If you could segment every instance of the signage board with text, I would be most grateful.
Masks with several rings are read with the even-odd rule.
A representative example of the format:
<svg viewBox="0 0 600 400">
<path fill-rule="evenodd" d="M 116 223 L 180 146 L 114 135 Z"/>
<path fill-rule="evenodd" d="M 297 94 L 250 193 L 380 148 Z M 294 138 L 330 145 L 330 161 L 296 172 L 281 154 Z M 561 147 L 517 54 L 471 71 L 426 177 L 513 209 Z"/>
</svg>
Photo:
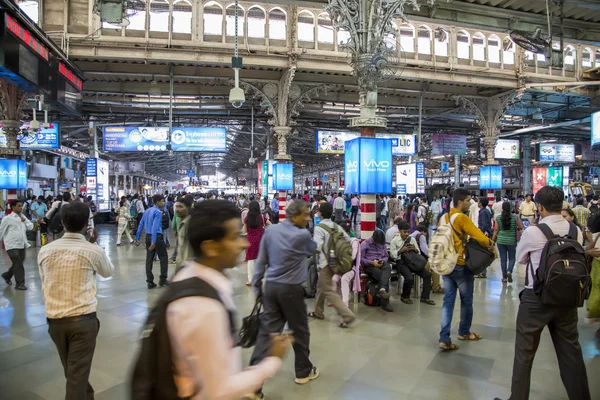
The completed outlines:
<svg viewBox="0 0 600 400">
<path fill-rule="evenodd" d="M 434 155 L 438 154 L 441 155 L 465 155 L 467 147 L 466 136 L 454 135 L 436 134 L 432 134 L 432 147 L 431 154 Z"/>
<path fill-rule="evenodd" d="M 60 146 L 59 124 L 55 123 L 50 123 L 50 125 L 47 129 L 42 127 L 36 131 L 31 130 L 29 126 L 29 122 L 25 122 L 20 128 L 21 133 L 17 134 L 17 141 L 19 141 L 20 149 L 24 150 L 45 149 L 58 149 Z M 7 141 L 6 136 L 1 125 L 0 126 L 0 148 L 7 148 Z"/>
<path fill-rule="evenodd" d="M 390 193 L 392 189 L 392 144 L 390 140 L 374 138 L 358 138 L 353 140 L 346 142 L 345 163 L 345 192 L 349 194 L 365 194 Z"/>
<path fill-rule="evenodd" d="M 96 195 L 97 201 L 96 203 L 98 211 L 106 211 L 110 210 L 109 183 L 109 164 L 107 160 L 97 159 L 97 178 Z"/>
<path fill-rule="evenodd" d="M 23 160 L 18 160 L 0 159 L 0 189 L 27 189 L 27 163 Z"/>
<path fill-rule="evenodd" d="M 147 127 L 125 126 L 118 127 L 112 126 L 103 128 L 103 147 L 105 152 L 150 152 L 167 151 L 169 142 L 169 127 Z M 182 152 L 226 152 L 226 141 L 227 137 L 225 128 L 178 127 L 173 129 L 171 136 L 171 147 L 173 151 Z"/>
<path fill-rule="evenodd" d="M 482 190 L 497 190 L 502 189 L 503 180 L 502 173 L 502 166 L 486 166 L 480 168 L 479 188 Z"/>
<path fill-rule="evenodd" d="M 289 163 L 279 163 L 273 165 L 273 190 L 294 190 L 294 177 L 293 164 Z"/>
<path fill-rule="evenodd" d="M 591 145 L 594 147 L 600 145 L 600 112 L 597 112 L 591 115 Z"/>
<path fill-rule="evenodd" d="M 416 178 L 417 167 L 415 163 L 410 164 L 404 164 L 396 166 L 396 183 L 397 187 L 402 186 L 403 188 L 404 194 L 417 194 L 417 176 Z"/>
<path fill-rule="evenodd" d="M 494 158 L 499 159 L 511 159 L 516 160 L 520 159 L 520 141 L 511 139 L 498 139 L 495 147 Z"/>
<path fill-rule="evenodd" d="M 539 151 L 539 161 L 546 162 L 568 162 L 570 163 L 575 162 L 575 145 L 573 144 L 540 143 L 538 147 Z"/>
</svg>

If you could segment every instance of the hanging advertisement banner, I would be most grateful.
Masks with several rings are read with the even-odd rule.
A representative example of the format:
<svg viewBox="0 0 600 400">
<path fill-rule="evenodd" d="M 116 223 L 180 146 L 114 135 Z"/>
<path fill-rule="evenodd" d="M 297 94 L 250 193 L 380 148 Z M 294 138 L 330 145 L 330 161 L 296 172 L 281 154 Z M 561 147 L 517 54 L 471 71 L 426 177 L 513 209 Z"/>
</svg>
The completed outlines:
<svg viewBox="0 0 600 400">
<path fill-rule="evenodd" d="M 502 139 L 497 139 L 495 149 L 494 158 L 499 159 L 512 159 L 516 160 L 520 159 L 520 140 Z"/>
<path fill-rule="evenodd" d="M 540 189 L 546 185 L 547 179 L 547 168 L 543 167 L 539 168 L 533 168 L 532 170 L 533 174 L 532 185 L 533 190 L 533 194 L 537 193 Z"/>
<path fill-rule="evenodd" d="M 97 159 L 95 158 L 90 158 L 86 159 L 86 176 L 89 177 L 96 177 L 97 175 Z"/>
<path fill-rule="evenodd" d="M 96 198 L 96 205 L 98 211 L 109 211 L 111 206 L 110 202 L 109 185 L 109 164 L 107 160 L 97 159 L 97 169 Z"/>
<path fill-rule="evenodd" d="M 404 194 L 417 194 L 417 181 L 416 172 L 417 168 L 415 163 L 411 164 L 404 164 L 396 166 L 396 183 L 397 187 L 403 186 Z"/>
<path fill-rule="evenodd" d="M 546 181 L 546 185 L 561 188 L 562 190 L 563 184 L 563 168 L 560 166 L 555 167 L 553 166 L 547 168 Z"/>
<path fill-rule="evenodd" d="M 23 160 L 16 160 L 0 159 L 0 189 L 27 189 L 27 163 Z"/>
<path fill-rule="evenodd" d="M 318 130 L 316 133 L 316 153 L 325 153 L 344 154 L 347 141 L 354 139 L 360 136 L 360 134 L 355 132 L 337 131 L 324 131 Z"/>
<path fill-rule="evenodd" d="M 467 146 L 466 141 L 466 136 L 455 135 L 433 134 L 432 137 L 432 147 L 431 154 L 433 155 L 437 154 L 444 155 L 465 155 Z"/>
<path fill-rule="evenodd" d="M 395 156 L 412 156 L 416 154 L 416 135 L 403 135 L 397 134 L 377 133 L 376 138 L 389 139 L 392 141 L 392 154 Z"/>
<path fill-rule="evenodd" d="M 268 184 L 269 180 L 268 169 L 269 169 L 267 160 L 262 161 L 262 170 L 261 174 L 262 178 L 262 196 L 266 196 L 268 192 Z"/>
<path fill-rule="evenodd" d="M 347 150 L 345 156 L 345 182 L 346 186 L 345 191 L 349 194 L 365 194 L 390 193 L 392 189 L 392 144 L 390 140 L 373 138 L 363 138 L 361 137 L 350 141 L 346 143 Z"/>
<path fill-rule="evenodd" d="M 424 163 L 420 162 L 416 163 L 416 187 L 417 193 L 425 193 L 425 167 Z"/>
<path fill-rule="evenodd" d="M 479 187 L 482 190 L 497 190 L 502 189 L 503 179 L 501 166 L 486 166 L 480 168 Z"/>
<path fill-rule="evenodd" d="M 289 163 L 279 163 L 273 165 L 273 186 L 274 190 L 294 190 L 293 164 Z"/>
<path fill-rule="evenodd" d="M 257 182 L 257 190 L 261 195 L 261 197 L 263 193 L 262 182 L 262 162 L 258 162 L 260 163 L 257 163 L 257 173 L 258 177 Z"/>
<path fill-rule="evenodd" d="M 539 161 L 546 162 L 568 162 L 570 163 L 575 162 L 575 144 L 565 144 L 543 143 L 539 143 Z"/>
<path fill-rule="evenodd" d="M 112 126 L 103 128 L 103 149 L 107 152 L 115 151 L 120 152 L 144 152 L 167 151 L 167 146 L 169 143 L 169 131 L 168 127 L 162 127 Z M 171 147 L 173 151 L 184 152 L 226 152 L 226 128 L 179 127 L 173 129 L 171 136 Z"/>
<path fill-rule="evenodd" d="M 36 131 L 30 129 L 28 121 L 20 127 L 21 132 L 27 132 L 26 134 L 20 133 L 17 136 L 17 140 L 20 144 L 19 147 L 21 150 L 42 149 L 56 149 L 60 147 L 59 130 L 59 124 L 51 122 L 49 128 L 41 128 Z M 1 125 L 0 126 L 0 148 L 7 148 L 6 136 Z"/>
<path fill-rule="evenodd" d="M 591 146 L 595 147 L 599 145 L 600 145 L 600 112 L 597 112 L 591 115 Z"/>
</svg>

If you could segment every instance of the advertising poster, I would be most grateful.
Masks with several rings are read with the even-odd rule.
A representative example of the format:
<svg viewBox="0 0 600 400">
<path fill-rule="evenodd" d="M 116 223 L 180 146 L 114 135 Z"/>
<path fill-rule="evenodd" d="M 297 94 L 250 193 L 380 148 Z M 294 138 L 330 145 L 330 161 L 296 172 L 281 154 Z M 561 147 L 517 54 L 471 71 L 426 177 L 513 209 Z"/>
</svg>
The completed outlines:
<svg viewBox="0 0 600 400">
<path fill-rule="evenodd" d="M 373 138 L 358 138 L 346 143 L 345 164 L 345 191 L 349 194 L 363 194 L 390 193 L 392 189 L 392 144 L 390 140 Z"/>
<path fill-rule="evenodd" d="M 396 183 L 397 187 L 402 185 L 404 188 L 404 194 L 416 194 L 417 192 L 416 164 L 405 164 L 396 166 Z"/>
<path fill-rule="evenodd" d="M 93 158 L 89 158 L 87 159 L 86 160 L 86 176 L 89 177 L 96 177 L 97 175 L 97 160 L 99 159 Z"/>
<path fill-rule="evenodd" d="M 60 147 L 59 124 L 55 123 L 50 123 L 50 128 L 42 128 L 38 131 L 30 130 L 28 121 L 27 123 L 23 124 L 20 129 L 27 131 L 27 135 L 21 134 L 17 134 L 17 139 L 20 143 L 20 149 L 56 149 Z M 0 148 L 7 148 L 6 137 L 0 124 Z"/>
<path fill-rule="evenodd" d="M 268 192 L 268 187 L 269 177 L 268 170 L 269 168 L 267 159 L 262 162 L 262 170 L 261 174 L 262 178 L 262 196 L 266 196 Z"/>
<path fill-rule="evenodd" d="M 547 170 L 546 181 L 546 185 L 557 187 L 562 189 L 563 185 L 563 168 L 559 166 L 560 167 L 548 167 Z"/>
<path fill-rule="evenodd" d="M 257 164 L 257 171 L 258 175 L 257 184 L 258 187 L 257 188 L 258 192 L 262 195 L 263 191 L 262 190 L 262 163 L 260 162 L 258 163 Z"/>
<path fill-rule="evenodd" d="M 594 146 L 600 144 L 600 112 L 597 112 L 591 115 L 591 145 Z"/>
<path fill-rule="evenodd" d="M 575 162 L 575 144 L 564 144 L 544 143 L 540 143 L 539 146 L 539 161 L 546 162 Z"/>
<path fill-rule="evenodd" d="M 16 160 L 0 159 L 0 189 L 27 189 L 27 165 L 25 160 Z"/>
<path fill-rule="evenodd" d="M 167 151 L 167 146 L 169 143 L 168 127 L 145 127 L 124 126 L 120 127 L 103 127 L 103 149 L 107 152 L 142 152 Z M 171 145 L 173 151 L 185 152 L 193 152 L 197 151 L 210 152 L 226 152 L 226 128 L 211 128 L 179 127 L 173 129 L 171 137 Z"/>
<path fill-rule="evenodd" d="M 486 166 L 480 168 L 479 186 L 481 190 L 486 190 L 490 189 L 493 190 L 502 189 L 503 178 L 502 175 L 502 166 Z"/>
<path fill-rule="evenodd" d="M 273 166 L 273 177 L 274 183 L 273 185 L 275 190 L 294 190 L 293 164 L 289 163 L 279 163 L 274 165 Z"/>
<path fill-rule="evenodd" d="M 407 135 L 393 134 L 379 133 L 375 135 L 378 138 L 390 139 L 392 142 L 392 154 L 395 156 L 412 156 L 416 154 L 416 135 Z"/>
<path fill-rule="evenodd" d="M 532 186 L 533 190 L 533 194 L 537 193 L 540 189 L 546 185 L 547 177 L 547 168 L 543 167 L 538 167 L 540 168 L 533 168 L 532 172 L 533 172 Z"/>
<path fill-rule="evenodd" d="M 494 158 L 499 159 L 511 159 L 516 160 L 520 159 L 520 140 L 502 139 L 498 139 L 496 143 L 495 150 Z"/>
<path fill-rule="evenodd" d="M 433 134 L 432 137 L 432 147 L 431 154 L 434 155 L 438 154 L 441 155 L 465 155 L 467 146 L 466 141 L 466 136 L 455 135 Z"/>
<path fill-rule="evenodd" d="M 416 186 L 417 193 L 425 193 L 425 167 L 424 163 L 420 162 L 416 163 Z"/>
<path fill-rule="evenodd" d="M 318 130 L 316 133 L 316 153 L 323 153 L 344 154 L 345 150 L 345 145 L 347 141 L 354 139 L 360 136 L 360 134 L 355 132 L 335 131 L 324 131 Z"/>
<path fill-rule="evenodd" d="M 359 161 L 360 163 L 359 151 L 360 147 L 359 140 L 353 140 L 346 143 L 344 177 L 345 175 L 345 193 L 358 194 L 359 192 Z"/>
<path fill-rule="evenodd" d="M 96 203 L 97 209 L 99 212 L 104 211 L 109 211 L 110 209 L 109 176 L 109 164 L 107 160 L 97 159 L 97 168 Z"/>
</svg>

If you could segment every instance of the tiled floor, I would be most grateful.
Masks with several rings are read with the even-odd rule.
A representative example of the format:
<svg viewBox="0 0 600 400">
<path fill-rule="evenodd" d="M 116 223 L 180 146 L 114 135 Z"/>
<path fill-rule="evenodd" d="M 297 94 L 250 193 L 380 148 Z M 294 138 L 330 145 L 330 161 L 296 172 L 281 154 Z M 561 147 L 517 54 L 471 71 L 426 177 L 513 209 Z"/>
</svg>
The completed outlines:
<svg viewBox="0 0 600 400">
<path fill-rule="evenodd" d="M 282 371 L 266 385 L 265 392 L 268 400 L 366 399 L 411 399 L 478 400 L 508 397 L 511 376 L 518 295 L 523 283 L 522 268 L 513 286 L 502 286 L 498 265 L 493 265 L 487 280 L 475 280 L 475 313 L 473 330 L 485 334 L 481 342 L 460 343 L 461 349 L 450 354 L 437 351 L 437 345 L 441 310 L 441 295 L 432 295 L 438 304 L 432 307 L 418 303 L 404 306 L 396 296 L 391 300 L 396 312 L 391 314 L 362 305 L 358 305 L 358 322 L 353 329 L 342 330 L 335 326 L 338 321 L 328 309 L 326 321 L 311 321 L 311 358 L 321 371 L 321 378 L 305 386 L 296 386 L 293 381 L 293 354 L 287 357 Z M 101 227 L 100 243 L 108 252 L 116 267 L 116 275 L 107 281 L 101 278 L 98 287 L 100 329 L 91 377 L 97 400 L 127 400 L 127 381 L 132 359 L 136 351 L 137 337 L 148 310 L 160 295 L 161 289 L 147 290 L 145 286 L 144 263 L 145 249 L 129 246 L 115 247 L 115 227 Z M 27 251 L 26 271 L 28 292 L 18 292 L 0 282 L 0 398 L 4 400 L 50 399 L 56 400 L 64 398 L 65 381 L 57 352 L 47 333 L 43 300 L 36 263 L 37 249 L 33 248 Z M 566 399 L 550 337 L 546 332 L 537 353 L 533 373 L 531 400 Z M 600 352 L 592 336 L 597 326 L 584 325 L 582 309 L 580 332 L 593 398 L 600 399 L 600 365 Z M 238 319 L 250 312 L 254 298 L 244 284 L 246 273 L 244 267 L 230 272 L 235 288 L 235 299 L 239 308 Z M 459 313 L 457 301 L 452 331 L 455 339 Z M 9 265 L 5 253 L 0 259 L 0 271 Z M 245 362 L 249 357 L 249 351 L 244 351 Z"/>
</svg>

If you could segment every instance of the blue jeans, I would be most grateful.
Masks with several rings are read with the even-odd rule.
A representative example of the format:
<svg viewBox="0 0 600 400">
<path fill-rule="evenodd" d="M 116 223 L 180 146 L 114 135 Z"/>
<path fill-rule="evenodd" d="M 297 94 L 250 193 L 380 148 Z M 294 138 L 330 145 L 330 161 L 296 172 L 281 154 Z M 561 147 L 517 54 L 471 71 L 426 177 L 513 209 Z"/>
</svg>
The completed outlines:
<svg viewBox="0 0 600 400">
<path fill-rule="evenodd" d="M 507 273 L 512 273 L 514 268 L 516 255 L 516 249 L 517 245 L 507 245 L 497 244 L 498 249 L 500 257 L 500 259 L 503 279 L 507 279 Z"/>
<path fill-rule="evenodd" d="M 468 335 L 471 327 L 473 315 L 473 304 L 474 276 L 465 266 L 457 265 L 451 274 L 443 276 L 445 294 L 442 307 L 442 316 L 440 338 L 440 342 L 448 343 L 451 342 L 450 335 L 451 326 L 457 290 L 460 292 L 461 305 L 460 322 L 458 333 L 460 335 Z"/>
</svg>

